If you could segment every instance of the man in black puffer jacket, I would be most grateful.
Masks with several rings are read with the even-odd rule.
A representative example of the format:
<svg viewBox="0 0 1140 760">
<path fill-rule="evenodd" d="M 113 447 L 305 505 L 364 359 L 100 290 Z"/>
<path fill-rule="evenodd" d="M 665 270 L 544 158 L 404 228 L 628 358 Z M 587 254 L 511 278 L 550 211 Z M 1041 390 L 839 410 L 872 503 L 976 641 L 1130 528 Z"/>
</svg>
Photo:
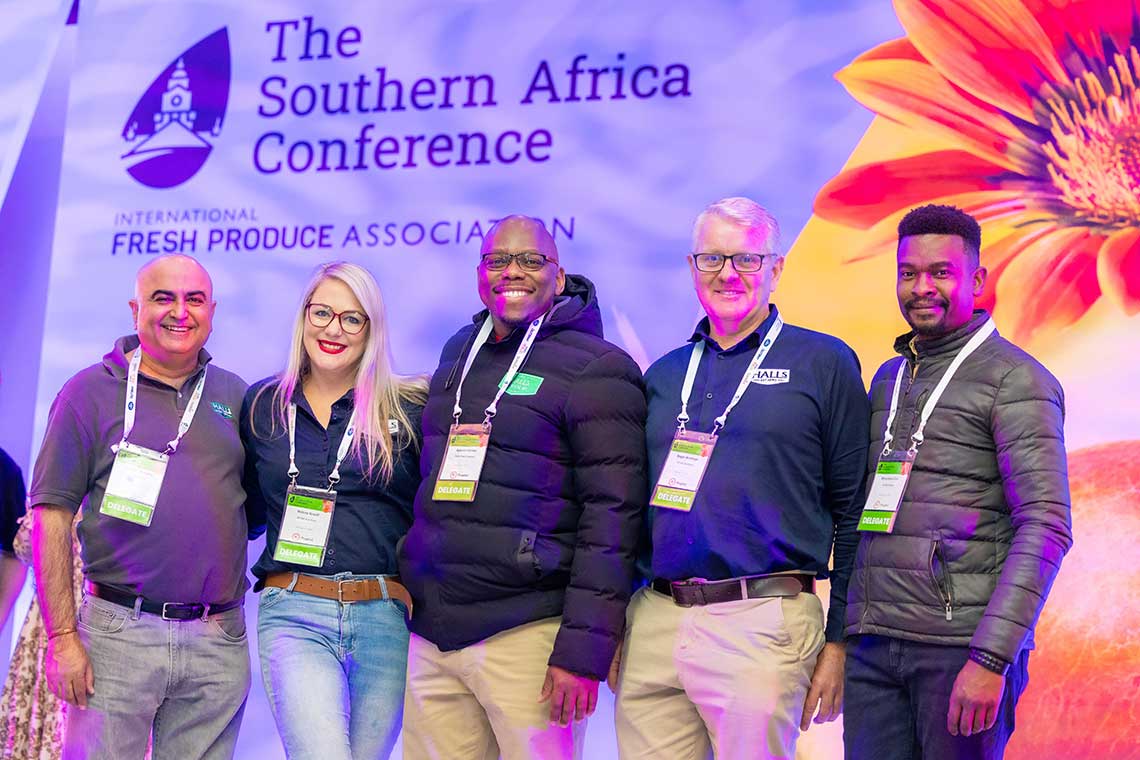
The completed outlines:
<svg viewBox="0 0 1140 760">
<path fill-rule="evenodd" d="M 477 274 L 481 299 L 488 308 L 448 341 L 432 380 L 423 419 L 422 484 L 416 498 L 414 523 L 400 551 L 400 571 L 414 599 L 404 729 L 405 758 L 572 758 L 581 757 L 585 723 L 620 640 L 632 579 L 635 547 L 646 502 L 645 397 L 641 371 L 628 355 L 603 339 L 600 313 L 592 284 L 584 277 L 563 274 L 554 241 L 538 220 L 515 216 L 496 223 L 484 240 Z M 491 422 L 482 467 L 463 471 L 463 454 L 478 458 L 479 445 L 462 447 L 463 441 L 478 443 L 483 421 Z M 453 421 L 470 428 L 452 431 Z"/>
<path fill-rule="evenodd" d="M 996 333 L 990 315 L 973 307 L 983 289 L 986 271 L 979 263 L 980 229 L 974 218 L 950 206 L 926 206 L 910 212 L 899 225 L 897 290 L 900 307 L 912 330 L 894 343 L 902 358 L 885 362 L 871 384 L 870 494 L 859 525 L 863 533 L 848 594 L 845 741 L 848 760 L 1001 758 L 1014 725 L 1014 708 L 1027 682 L 1027 663 L 1034 627 L 1072 536 L 1063 427 L 1063 393 L 1056 379 L 1032 357 Z M 909 482 L 898 475 L 909 467 Z"/>
</svg>

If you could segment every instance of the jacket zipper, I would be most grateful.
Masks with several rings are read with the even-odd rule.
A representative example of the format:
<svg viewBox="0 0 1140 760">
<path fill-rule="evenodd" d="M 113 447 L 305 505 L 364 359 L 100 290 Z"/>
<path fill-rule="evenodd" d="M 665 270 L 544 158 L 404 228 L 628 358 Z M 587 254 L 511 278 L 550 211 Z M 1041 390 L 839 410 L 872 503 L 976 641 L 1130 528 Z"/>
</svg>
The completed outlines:
<svg viewBox="0 0 1140 760">
<path fill-rule="evenodd" d="M 952 581 L 942 548 L 940 540 L 935 539 L 933 543 L 928 563 L 930 572 L 945 608 L 945 621 L 952 621 L 953 597 L 953 590 Z M 945 593 L 943 589 L 943 584 L 934 569 L 934 561 L 936 556 L 940 562 L 945 580 Z"/>
</svg>

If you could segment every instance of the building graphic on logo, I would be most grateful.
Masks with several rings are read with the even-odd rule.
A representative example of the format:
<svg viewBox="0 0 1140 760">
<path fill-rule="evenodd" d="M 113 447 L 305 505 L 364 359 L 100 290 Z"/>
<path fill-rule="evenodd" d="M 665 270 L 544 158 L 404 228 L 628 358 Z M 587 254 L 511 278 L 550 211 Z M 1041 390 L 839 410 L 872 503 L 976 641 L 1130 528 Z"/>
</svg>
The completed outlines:
<svg viewBox="0 0 1140 760">
<path fill-rule="evenodd" d="M 128 148 L 122 156 L 129 174 L 141 184 L 154 188 L 171 188 L 186 182 L 200 170 L 212 151 L 214 141 L 221 135 L 230 86 L 230 54 L 227 30 L 222 28 L 203 39 L 177 57 L 151 84 L 136 105 L 121 133 Z"/>
</svg>

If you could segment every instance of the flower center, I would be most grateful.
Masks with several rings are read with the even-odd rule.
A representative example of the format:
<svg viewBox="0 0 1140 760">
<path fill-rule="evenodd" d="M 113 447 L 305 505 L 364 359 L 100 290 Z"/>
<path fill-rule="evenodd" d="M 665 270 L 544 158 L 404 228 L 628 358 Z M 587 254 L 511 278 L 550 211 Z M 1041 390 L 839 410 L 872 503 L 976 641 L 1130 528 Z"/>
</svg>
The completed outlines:
<svg viewBox="0 0 1140 760">
<path fill-rule="evenodd" d="M 1118 53 L 1106 71 L 1107 85 L 1090 71 L 1075 79 L 1075 90 L 1069 98 L 1055 97 L 1047 99 L 1052 140 L 1041 147 L 1049 160 L 1047 168 L 1061 198 L 1073 211 L 1075 224 L 1114 228 L 1140 224 L 1140 87 L 1136 81 L 1140 70 L 1140 54 L 1134 46 L 1127 57 Z"/>
</svg>

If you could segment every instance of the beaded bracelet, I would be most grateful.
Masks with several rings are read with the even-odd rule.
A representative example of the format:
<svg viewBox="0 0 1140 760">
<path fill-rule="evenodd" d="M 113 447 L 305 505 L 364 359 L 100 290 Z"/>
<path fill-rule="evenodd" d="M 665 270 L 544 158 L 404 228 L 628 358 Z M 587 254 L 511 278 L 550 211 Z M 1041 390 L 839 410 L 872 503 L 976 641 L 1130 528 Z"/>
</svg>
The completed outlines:
<svg viewBox="0 0 1140 760">
<path fill-rule="evenodd" d="M 974 648 L 970 648 L 969 653 L 969 659 L 986 669 L 999 675 L 1005 675 L 1009 668 L 1009 663 L 983 650 Z"/>
</svg>

